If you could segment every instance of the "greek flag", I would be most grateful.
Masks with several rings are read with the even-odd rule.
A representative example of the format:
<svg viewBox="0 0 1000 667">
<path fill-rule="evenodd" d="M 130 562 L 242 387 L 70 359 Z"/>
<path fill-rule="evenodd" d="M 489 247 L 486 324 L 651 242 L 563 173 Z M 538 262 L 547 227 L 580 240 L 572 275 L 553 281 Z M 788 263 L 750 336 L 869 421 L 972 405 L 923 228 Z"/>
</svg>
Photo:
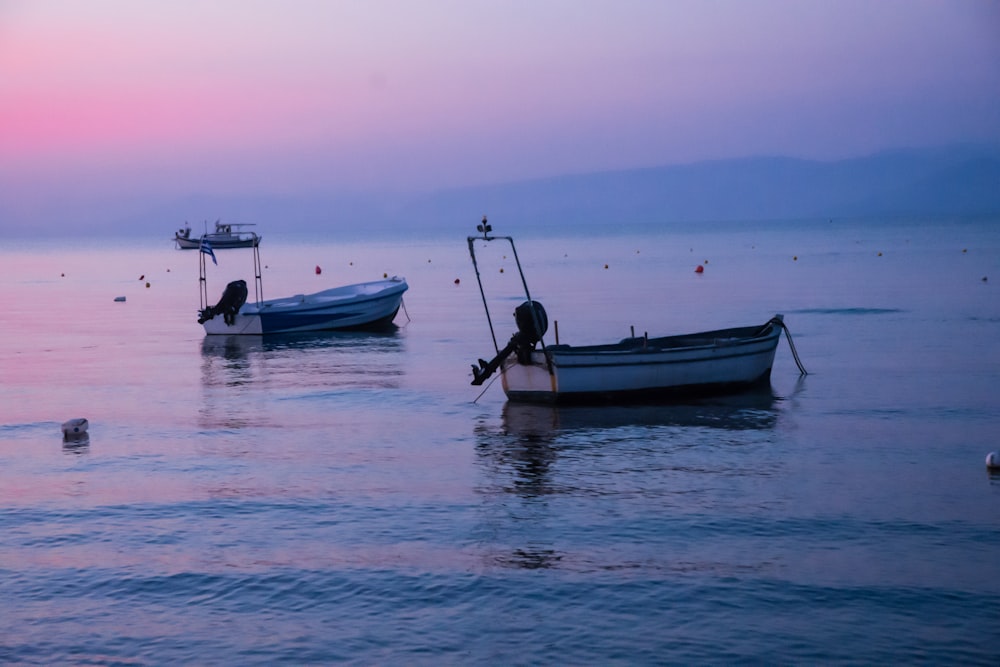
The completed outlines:
<svg viewBox="0 0 1000 667">
<path fill-rule="evenodd" d="M 200 246 L 200 252 L 207 254 L 212 258 L 213 264 L 217 265 L 217 261 L 212 248 L 208 240 L 202 239 Z"/>
</svg>

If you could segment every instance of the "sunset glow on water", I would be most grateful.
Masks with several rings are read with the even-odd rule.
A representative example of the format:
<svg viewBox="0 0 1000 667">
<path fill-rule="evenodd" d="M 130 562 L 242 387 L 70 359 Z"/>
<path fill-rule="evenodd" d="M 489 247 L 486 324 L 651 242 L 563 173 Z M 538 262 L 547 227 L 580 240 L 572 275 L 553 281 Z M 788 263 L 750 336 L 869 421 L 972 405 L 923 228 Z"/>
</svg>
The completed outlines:
<svg viewBox="0 0 1000 667">
<path fill-rule="evenodd" d="M 470 662 L 759 661 L 777 654 L 790 661 L 875 662 L 890 658 L 988 663 L 996 653 L 988 631 L 1000 594 L 990 577 L 999 547 L 994 503 L 999 486 L 982 465 L 1000 421 L 996 394 L 1000 362 L 995 342 L 1000 313 L 989 276 L 1000 268 L 1000 243 L 994 223 L 844 225 L 772 223 L 714 232 L 687 227 L 643 235 L 525 237 L 517 245 L 531 288 L 569 343 L 622 338 L 630 325 L 657 334 L 762 322 L 782 311 L 810 375 L 800 378 L 785 341 L 779 347 L 769 393 L 667 405 L 558 408 L 506 403 L 499 386 L 471 387 L 469 364 L 493 351 L 463 234 L 413 243 L 270 243 L 263 246 L 266 291 L 364 279 L 385 268 L 406 276 L 411 286 L 394 331 L 267 338 L 205 337 L 196 323 L 197 256 L 160 242 L 67 248 L 55 243 L 3 253 L 3 306 L 14 318 L 0 336 L 0 572 L 4 602 L 2 656 L 11 662 Z M 509 336 L 521 285 L 510 259 L 492 246 L 477 252 L 499 336 Z M 91 420 L 89 439 L 63 443 L 58 424 L 77 415 Z M 239 251 L 219 252 L 219 278 L 248 269 Z"/>
</svg>

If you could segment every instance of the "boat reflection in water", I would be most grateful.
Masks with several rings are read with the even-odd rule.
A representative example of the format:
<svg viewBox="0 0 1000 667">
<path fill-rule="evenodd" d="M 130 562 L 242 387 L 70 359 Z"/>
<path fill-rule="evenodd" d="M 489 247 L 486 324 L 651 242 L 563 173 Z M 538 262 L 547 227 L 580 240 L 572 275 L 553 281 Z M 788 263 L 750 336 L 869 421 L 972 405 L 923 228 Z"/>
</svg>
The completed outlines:
<svg viewBox="0 0 1000 667">
<path fill-rule="evenodd" d="M 682 404 L 669 403 L 665 404 L 645 403 L 611 406 L 580 405 L 562 406 L 508 402 L 504 405 L 503 420 L 507 434 L 531 436 L 545 435 L 555 441 L 561 436 L 583 432 L 616 429 L 659 427 L 699 427 L 728 430 L 743 430 L 766 429 L 774 426 L 777 416 L 775 405 L 778 399 L 768 385 L 762 390 L 735 395 L 714 397 Z"/>
<path fill-rule="evenodd" d="M 499 432 L 482 427 L 477 430 L 477 451 L 483 463 L 496 473 L 505 490 L 526 497 L 545 495 L 554 492 L 548 471 L 557 458 L 571 452 L 576 459 L 590 451 L 595 456 L 617 455 L 628 456 L 632 450 L 641 453 L 652 451 L 665 456 L 680 442 L 703 441 L 707 446 L 712 444 L 714 431 L 761 431 L 773 428 L 778 418 L 777 399 L 771 387 L 755 392 L 712 398 L 686 404 L 642 404 L 618 406 L 565 406 L 508 402 L 503 407 L 503 427 Z M 501 481 L 503 477 L 510 477 L 510 483 Z"/>
<path fill-rule="evenodd" d="M 276 424 L 281 419 L 271 419 L 279 400 L 283 410 L 294 409 L 295 401 L 340 396 L 347 400 L 363 400 L 365 396 L 387 389 L 396 389 L 404 372 L 399 355 L 404 349 L 404 340 L 396 328 L 383 332 L 317 332 L 294 334 L 207 336 L 202 341 L 201 381 L 204 397 L 199 420 L 202 428 L 235 428 Z"/>
<path fill-rule="evenodd" d="M 736 450 L 747 445 L 758 452 L 767 449 L 779 418 L 778 399 L 769 386 L 757 392 L 703 400 L 686 404 L 647 404 L 616 406 L 561 406 L 510 402 L 504 404 L 501 427 L 483 422 L 476 428 L 477 456 L 483 480 L 477 489 L 484 501 L 484 532 L 490 536 L 487 558 L 493 566 L 524 568 L 557 567 L 571 569 L 598 567 L 605 556 L 570 547 L 576 512 L 581 526 L 590 526 L 595 513 L 613 515 L 622 511 L 635 512 L 635 502 L 650 504 L 649 511 L 656 513 L 674 504 L 686 507 L 707 488 L 720 488 L 720 478 L 736 479 L 768 472 L 741 470 Z"/>
<path fill-rule="evenodd" d="M 377 331 L 332 331 L 255 335 L 218 335 L 204 338 L 202 342 L 202 356 L 219 356 L 229 358 L 243 357 L 261 352 L 289 351 L 296 352 L 330 349 L 342 352 L 384 352 L 399 351 L 402 343 L 398 327 L 394 326 L 390 329 Z"/>
</svg>

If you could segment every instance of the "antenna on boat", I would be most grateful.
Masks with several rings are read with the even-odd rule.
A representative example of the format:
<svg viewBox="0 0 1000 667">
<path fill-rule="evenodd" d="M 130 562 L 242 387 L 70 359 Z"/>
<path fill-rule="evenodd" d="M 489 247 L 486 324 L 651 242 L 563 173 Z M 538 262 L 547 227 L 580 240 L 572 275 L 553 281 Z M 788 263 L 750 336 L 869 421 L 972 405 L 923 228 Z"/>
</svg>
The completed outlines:
<svg viewBox="0 0 1000 667">
<path fill-rule="evenodd" d="M 492 226 L 488 223 L 487 219 L 487 215 L 484 214 L 482 220 L 481 224 L 477 225 L 477 230 L 483 234 L 483 238 L 487 240 L 490 238 L 488 235 L 492 230 Z"/>
</svg>

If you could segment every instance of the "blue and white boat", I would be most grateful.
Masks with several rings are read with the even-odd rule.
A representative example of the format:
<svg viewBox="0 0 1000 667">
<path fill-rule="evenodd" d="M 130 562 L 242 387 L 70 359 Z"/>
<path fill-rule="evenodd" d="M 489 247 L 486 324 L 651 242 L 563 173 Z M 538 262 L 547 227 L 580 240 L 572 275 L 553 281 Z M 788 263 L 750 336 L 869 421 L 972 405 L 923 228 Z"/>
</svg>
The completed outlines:
<svg viewBox="0 0 1000 667">
<path fill-rule="evenodd" d="M 391 325 L 402 303 L 403 294 L 409 288 L 404 278 L 396 276 L 374 281 L 331 288 L 318 292 L 268 300 L 263 299 L 259 243 L 253 243 L 255 299 L 248 303 L 248 288 L 244 280 L 230 281 L 216 305 L 210 305 L 208 300 L 206 274 L 206 257 L 215 257 L 210 245 L 202 244 L 200 254 L 200 272 L 201 304 L 198 315 L 198 321 L 209 335 L 254 335 L 345 330 L 374 330 L 387 328 Z"/>
</svg>

